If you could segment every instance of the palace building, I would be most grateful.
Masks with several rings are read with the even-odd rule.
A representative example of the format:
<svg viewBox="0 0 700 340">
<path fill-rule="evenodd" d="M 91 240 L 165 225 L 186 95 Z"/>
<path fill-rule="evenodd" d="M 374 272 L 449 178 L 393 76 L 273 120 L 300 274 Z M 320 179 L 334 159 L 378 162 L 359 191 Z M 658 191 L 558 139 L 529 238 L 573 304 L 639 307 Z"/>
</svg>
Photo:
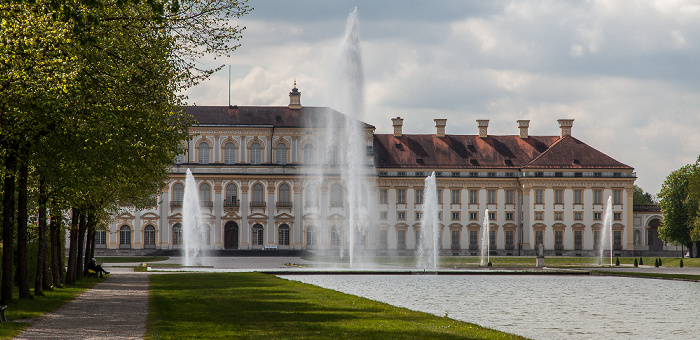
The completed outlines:
<svg viewBox="0 0 700 340">
<path fill-rule="evenodd" d="M 374 125 L 361 124 L 366 152 L 367 188 L 373 208 L 367 212 L 370 225 L 356 239 L 355 244 L 362 252 L 381 255 L 412 255 L 416 250 L 423 210 L 424 178 L 434 171 L 437 178 L 441 255 L 477 255 L 480 248 L 481 227 L 488 209 L 490 248 L 493 255 L 533 255 L 538 244 L 543 244 L 546 255 L 597 256 L 608 197 L 612 198 L 612 241 L 616 254 L 631 255 L 634 250 L 646 250 L 649 234 L 634 224 L 633 187 L 636 175 L 633 169 L 572 136 L 573 119 L 559 119 L 559 135 L 542 136 L 530 134 L 528 119 L 514 122 L 514 135 L 491 135 L 488 130 L 489 120 L 476 120 L 474 135 L 447 135 L 447 119 L 435 119 L 435 134 L 409 134 L 402 131 L 403 119 L 392 118 L 393 134 L 376 134 Z M 290 94 L 290 105 L 277 107 L 243 106 L 194 106 L 184 108 L 199 123 L 189 129 L 190 140 L 183 141 L 187 151 L 173 163 L 170 180 L 160 194 L 155 207 L 140 211 L 125 209 L 104 229 L 97 233 L 97 251 L 104 253 L 146 253 L 150 251 L 177 249 L 182 245 L 182 208 L 186 169 L 190 169 L 196 179 L 205 227 L 204 244 L 212 250 L 229 249 L 247 250 L 278 249 L 323 252 L 348 249 L 349 244 L 345 227 L 344 188 L 338 176 L 326 176 L 321 181 L 314 179 L 320 166 L 338 170 L 347 165 L 340 161 L 322 161 L 328 137 L 337 133 L 348 117 L 329 108 L 301 106 L 300 93 L 295 87 Z"/>
</svg>

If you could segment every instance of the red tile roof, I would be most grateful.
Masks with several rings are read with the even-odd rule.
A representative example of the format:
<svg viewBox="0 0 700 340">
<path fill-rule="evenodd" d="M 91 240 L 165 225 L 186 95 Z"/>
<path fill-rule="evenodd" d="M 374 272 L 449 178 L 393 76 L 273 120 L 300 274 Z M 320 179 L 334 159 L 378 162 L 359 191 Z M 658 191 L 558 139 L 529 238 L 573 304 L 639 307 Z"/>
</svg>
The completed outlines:
<svg viewBox="0 0 700 340">
<path fill-rule="evenodd" d="M 335 127 L 341 128 L 349 118 L 345 115 L 332 109 L 324 107 L 303 107 L 299 109 L 291 109 L 285 106 L 189 106 L 184 109 L 202 126 L 224 126 L 267 125 L 276 127 L 299 128 L 326 128 L 330 118 Z M 371 125 L 362 123 L 365 128 L 375 128 Z"/>
<path fill-rule="evenodd" d="M 555 136 L 533 136 L 523 139 L 516 135 L 492 136 L 481 138 L 477 135 L 447 135 L 441 138 L 434 135 L 405 135 L 398 137 L 388 134 L 375 134 L 374 143 L 375 161 L 378 168 L 451 168 L 474 169 L 487 168 L 500 169 L 539 168 L 618 168 L 632 169 L 570 136 L 562 138 Z M 580 164 L 572 163 L 575 158 Z"/>
</svg>

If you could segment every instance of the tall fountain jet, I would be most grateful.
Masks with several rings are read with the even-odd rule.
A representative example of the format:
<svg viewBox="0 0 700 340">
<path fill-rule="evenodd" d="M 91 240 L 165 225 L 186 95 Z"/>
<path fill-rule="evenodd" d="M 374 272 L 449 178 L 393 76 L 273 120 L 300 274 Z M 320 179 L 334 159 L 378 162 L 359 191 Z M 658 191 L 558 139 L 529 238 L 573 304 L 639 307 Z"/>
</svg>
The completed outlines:
<svg viewBox="0 0 700 340">
<path fill-rule="evenodd" d="M 440 245 L 439 232 L 438 205 L 436 178 L 435 172 L 431 172 L 433 173 L 425 179 L 423 207 L 423 215 L 421 219 L 421 236 L 417 246 L 418 251 L 417 255 L 418 259 L 417 263 L 419 268 L 424 268 L 437 269 L 438 265 Z"/>
<path fill-rule="evenodd" d="M 603 219 L 604 224 L 600 234 L 600 240 L 599 242 L 600 246 L 599 261 L 601 265 L 606 247 L 610 249 L 610 266 L 614 265 L 613 264 L 613 253 L 612 220 L 613 216 L 612 211 L 612 198 L 610 195 L 606 203 L 606 208 L 605 213 Z"/>
<path fill-rule="evenodd" d="M 185 189 L 183 200 L 182 212 L 183 250 L 184 266 L 191 266 L 199 264 L 200 256 L 202 255 L 203 237 L 204 232 L 200 205 L 196 182 L 189 168 L 186 170 Z"/>
<path fill-rule="evenodd" d="M 490 236 L 489 229 L 490 225 L 489 216 L 489 212 L 487 208 L 484 215 L 484 220 L 482 228 L 481 243 L 481 252 L 480 265 L 483 266 L 486 264 L 490 264 Z M 486 263 L 484 262 L 486 258 Z"/>
</svg>

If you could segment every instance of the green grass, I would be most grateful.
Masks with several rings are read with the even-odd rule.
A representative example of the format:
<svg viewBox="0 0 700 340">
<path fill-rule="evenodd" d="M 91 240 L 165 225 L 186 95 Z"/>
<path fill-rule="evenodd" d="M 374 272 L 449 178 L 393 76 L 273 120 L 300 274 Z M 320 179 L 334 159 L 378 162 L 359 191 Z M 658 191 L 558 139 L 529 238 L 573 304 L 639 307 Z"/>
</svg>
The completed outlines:
<svg viewBox="0 0 700 340">
<path fill-rule="evenodd" d="M 183 339 L 188 338 L 223 339 L 249 339 L 253 338 L 276 339 L 344 339 L 348 338 L 367 339 L 393 339 L 397 338 L 418 339 L 515 339 L 519 337 L 467 323 L 401 308 L 314 286 L 258 273 L 209 273 L 205 274 L 167 274 L 150 276 L 150 312 L 147 325 L 146 339 Z"/>
<path fill-rule="evenodd" d="M 96 257 L 97 263 L 134 263 L 155 262 L 164 261 L 169 259 L 169 257 L 163 256 L 105 256 L 103 257 Z"/>
<path fill-rule="evenodd" d="M 104 279 L 88 278 L 84 278 L 73 285 L 62 288 L 57 288 L 48 291 L 44 291 L 44 295 L 27 300 L 17 300 L 18 292 L 15 287 L 14 298 L 6 309 L 5 314 L 9 322 L 0 324 L 0 339 L 10 339 L 15 337 L 22 331 L 31 325 L 27 322 L 17 322 L 14 320 L 24 320 L 38 317 L 48 312 L 55 310 L 64 304 L 73 300 L 83 292 L 92 287 L 97 283 L 104 281 Z"/>
<path fill-rule="evenodd" d="M 700 281 L 700 275 L 682 274 L 676 274 L 654 273 L 628 272 L 616 271 L 592 271 L 592 273 L 597 274 L 611 275 L 620 276 L 628 276 L 644 278 L 653 278 L 672 279 L 676 279 L 691 280 Z"/>
</svg>

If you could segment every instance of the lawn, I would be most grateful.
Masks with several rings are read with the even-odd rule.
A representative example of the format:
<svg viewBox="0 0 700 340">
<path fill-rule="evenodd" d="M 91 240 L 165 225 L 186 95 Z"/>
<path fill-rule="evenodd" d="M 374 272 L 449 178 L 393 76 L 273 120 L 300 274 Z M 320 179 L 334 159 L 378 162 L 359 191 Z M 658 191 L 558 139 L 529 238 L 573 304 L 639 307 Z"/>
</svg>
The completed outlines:
<svg viewBox="0 0 700 340">
<path fill-rule="evenodd" d="M 174 274 L 152 275 L 150 286 L 150 311 L 147 327 L 146 337 L 152 339 L 178 339 L 189 338 L 222 339 L 257 338 L 274 339 L 343 339 L 348 338 L 371 339 L 519 339 L 519 337 L 467 323 L 410 310 L 298 282 L 258 273 L 209 273 L 205 274 Z"/>
<path fill-rule="evenodd" d="M 138 263 L 155 262 L 164 261 L 169 259 L 169 257 L 163 256 L 104 256 L 102 257 L 96 257 L 96 261 L 99 263 L 106 263 L 110 264 L 117 263 Z"/>
<path fill-rule="evenodd" d="M 104 279 L 93 278 L 89 279 L 85 278 L 72 285 L 47 291 L 43 291 L 45 295 L 26 300 L 17 300 L 18 292 L 16 286 L 14 294 L 15 299 L 9 304 L 5 314 L 9 321 L 24 320 L 41 316 L 58 308 L 62 305 L 73 300 L 83 292 L 92 287 L 97 283 L 102 282 Z M 31 324 L 27 322 L 7 322 L 0 325 L 0 339 L 12 339 Z"/>
</svg>

